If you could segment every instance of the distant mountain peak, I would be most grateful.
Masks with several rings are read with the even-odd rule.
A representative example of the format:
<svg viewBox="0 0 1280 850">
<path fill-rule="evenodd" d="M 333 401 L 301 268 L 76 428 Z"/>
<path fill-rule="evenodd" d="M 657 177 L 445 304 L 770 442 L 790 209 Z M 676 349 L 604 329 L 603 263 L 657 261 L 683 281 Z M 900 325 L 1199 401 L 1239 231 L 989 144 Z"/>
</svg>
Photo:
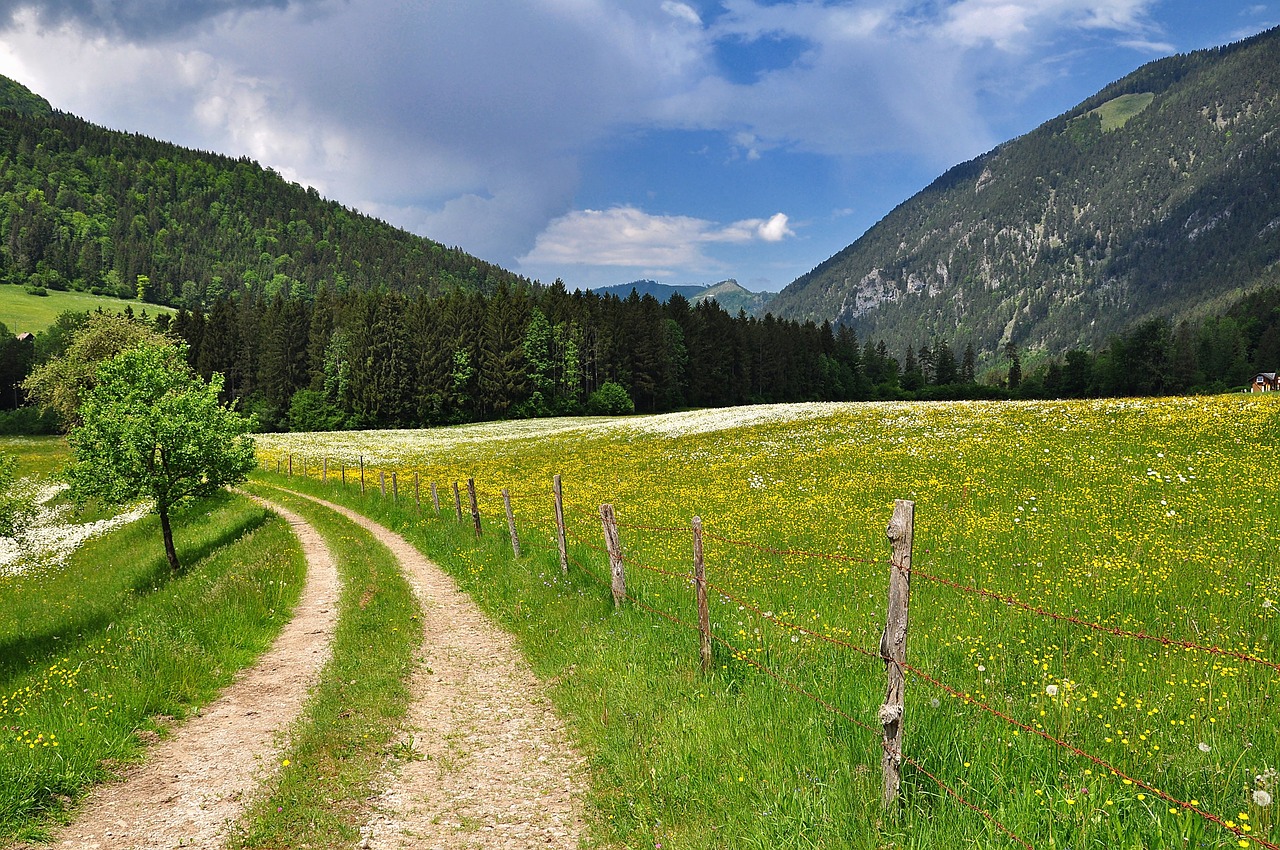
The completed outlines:
<svg viewBox="0 0 1280 850">
<path fill-rule="evenodd" d="M 710 285 L 669 285 L 650 280 L 640 280 L 629 283 L 591 288 L 595 293 L 615 295 L 620 298 L 628 298 L 633 290 L 641 296 L 649 295 L 664 303 L 677 293 L 695 303 L 705 300 L 715 300 L 726 312 L 737 314 L 741 309 L 751 315 L 763 315 L 773 294 L 752 292 L 739 285 L 735 279 L 729 278 Z"/>
</svg>

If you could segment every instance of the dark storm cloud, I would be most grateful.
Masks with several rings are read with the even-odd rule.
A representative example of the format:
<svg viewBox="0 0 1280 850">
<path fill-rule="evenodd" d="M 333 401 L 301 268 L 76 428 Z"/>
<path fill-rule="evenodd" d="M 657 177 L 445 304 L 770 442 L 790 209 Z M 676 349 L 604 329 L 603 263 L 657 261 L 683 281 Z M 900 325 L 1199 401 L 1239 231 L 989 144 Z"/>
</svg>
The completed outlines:
<svg viewBox="0 0 1280 850">
<path fill-rule="evenodd" d="M 0 0 L 0 19 L 7 28 L 23 13 L 32 13 L 41 26 L 77 25 L 90 32 L 137 41 L 189 32 L 208 20 L 230 12 L 240 12 L 268 8 L 280 9 L 311 0 L 45 0 L 35 3 L 18 0 Z"/>
</svg>

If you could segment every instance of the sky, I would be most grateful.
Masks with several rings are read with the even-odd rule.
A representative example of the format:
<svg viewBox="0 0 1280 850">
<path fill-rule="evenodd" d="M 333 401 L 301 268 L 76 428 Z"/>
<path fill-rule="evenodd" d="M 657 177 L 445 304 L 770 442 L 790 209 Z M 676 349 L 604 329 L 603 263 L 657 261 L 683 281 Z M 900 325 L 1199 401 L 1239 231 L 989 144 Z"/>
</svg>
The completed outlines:
<svg viewBox="0 0 1280 850">
<path fill-rule="evenodd" d="M 572 289 L 650 279 L 679 285 L 735 278 L 748 289 L 777 291 L 841 249 L 944 171 L 1038 126 L 1148 61 L 1244 38 L 1280 23 L 1279 0 L 523 0 L 0 0 L 0 73 L 20 81 L 61 109 L 102 125 L 256 161 L 334 200 L 546 283 L 560 278 Z"/>
</svg>

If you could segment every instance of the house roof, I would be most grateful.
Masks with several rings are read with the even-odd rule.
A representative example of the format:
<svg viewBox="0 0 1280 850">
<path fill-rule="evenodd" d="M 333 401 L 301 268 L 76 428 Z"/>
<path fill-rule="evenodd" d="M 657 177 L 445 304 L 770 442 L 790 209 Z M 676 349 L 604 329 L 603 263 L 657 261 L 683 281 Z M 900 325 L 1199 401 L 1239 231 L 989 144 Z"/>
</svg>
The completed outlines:
<svg viewBox="0 0 1280 850">
<path fill-rule="evenodd" d="M 1271 381 L 1275 380 L 1277 376 L 1277 372 L 1264 372 L 1258 373 L 1255 377 L 1255 381 L 1259 378 L 1264 378 Z"/>
</svg>

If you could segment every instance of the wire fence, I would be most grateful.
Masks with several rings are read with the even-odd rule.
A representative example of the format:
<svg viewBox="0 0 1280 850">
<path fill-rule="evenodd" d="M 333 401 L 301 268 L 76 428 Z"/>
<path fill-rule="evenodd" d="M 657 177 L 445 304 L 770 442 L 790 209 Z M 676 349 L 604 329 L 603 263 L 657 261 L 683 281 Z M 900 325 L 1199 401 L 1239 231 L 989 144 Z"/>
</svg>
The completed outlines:
<svg viewBox="0 0 1280 850">
<path fill-rule="evenodd" d="M 918 667 L 887 656 L 883 642 L 876 651 L 786 618 L 738 593 L 706 578 L 705 585 L 718 599 L 779 628 L 890 666 L 896 665 L 922 683 L 964 703 L 1006 725 L 1039 738 L 1125 782 L 1153 794 L 1175 808 L 1194 815 L 1237 837 L 1240 844 L 1280 850 L 1280 846 L 1252 832 L 1253 828 L 1205 810 L 1194 800 L 1182 800 L 1102 757 L 1016 717 Z M 495 492 L 468 483 L 475 500 L 470 503 L 457 482 L 452 483 L 453 504 L 430 505 L 443 516 L 452 508 L 461 522 L 472 518 L 479 534 L 481 508 L 491 516 L 495 503 L 526 505 L 521 522 L 554 540 L 557 535 L 577 549 L 616 559 L 628 570 L 693 587 L 699 579 L 695 572 L 656 566 L 620 551 L 610 551 L 607 530 L 602 543 L 596 542 L 604 513 L 559 501 L 560 516 L 574 517 L 576 527 L 547 518 L 545 498 L 559 498 L 559 488 L 542 493 Z M 906 574 L 965 595 L 997 603 L 1048 620 L 1125 639 L 1222 656 L 1280 673 L 1280 663 L 1252 654 L 1209 644 L 1112 626 L 1035 605 L 1009 595 L 909 566 Z M 881 730 L 790 678 L 760 658 L 759 647 L 747 649 L 714 630 L 707 635 L 724 653 L 856 728 L 875 735 Z M 771 556 L 884 567 L 891 563 L 889 558 L 872 558 L 794 548 L 780 548 L 700 530 L 702 536 L 732 550 Z M 941 792 L 985 820 L 1015 844 L 1030 849 L 1032 845 L 980 805 L 974 803 L 911 756 L 886 744 L 886 753 L 907 764 L 938 787 Z M 625 588 L 620 597 L 636 608 L 690 632 L 703 632 L 703 627 L 648 602 L 644 594 Z M 615 528 L 634 534 L 677 536 L 692 542 L 695 531 L 690 527 L 614 521 Z M 277 473 L 328 479 L 328 463 L 302 462 L 299 469 L 290 455 L 288 459 L 274 458 Z M 596 583 L 609 588 L 613 578 L 568 550 L 567 564 Z M 377 492 L 390 498 L 405 499 L 398 477 L 378 469 Z M 414 471 L 412 496 L 418 509 L 422 510 L 420 475 Z M 359 480 L 363 493 L 374 470 L 361 462 Z M 515 552 L 520 551 L 514 517 L 506 513 Z M 432 495 L 450 489 L 431 483 Z M 342 482 L 351 485 L 346 468 L 342 468 Z"/>
</svg>

